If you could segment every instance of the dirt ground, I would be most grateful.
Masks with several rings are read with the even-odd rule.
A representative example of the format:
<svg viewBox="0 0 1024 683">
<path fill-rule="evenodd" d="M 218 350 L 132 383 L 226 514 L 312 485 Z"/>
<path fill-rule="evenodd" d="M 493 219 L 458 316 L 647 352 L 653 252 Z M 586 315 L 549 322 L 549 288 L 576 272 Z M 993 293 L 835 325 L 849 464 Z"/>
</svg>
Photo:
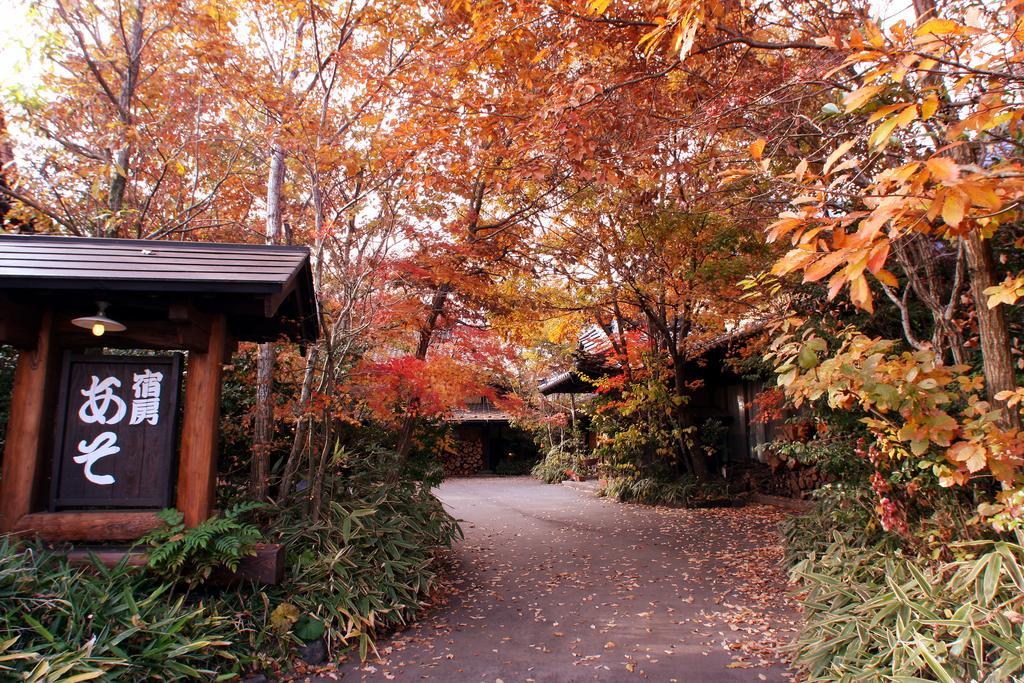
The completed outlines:
<svg viewBox="0 0 1024 683">
<path fill-rule="evenodd" d="M 790 677 L 778 651 L 792 636 L 796 617 L 779 564 L 782 551 L 776 528 L 786 512 L 769 506 L 692 510 L 623 505 L 563 487 L 544 485 L 530 478 L 462 478 L 448 481 L 437 491 L 447 508 L 462 521 L 466 539 L 454 549 L 450 578 L 439 602 L 415 626 L 379 643 L 380 659 L 347 662 L 307 680 L 530 682 L 619 681 L 643 680 L 672 682 L 785 681 Z"/>
</svg>

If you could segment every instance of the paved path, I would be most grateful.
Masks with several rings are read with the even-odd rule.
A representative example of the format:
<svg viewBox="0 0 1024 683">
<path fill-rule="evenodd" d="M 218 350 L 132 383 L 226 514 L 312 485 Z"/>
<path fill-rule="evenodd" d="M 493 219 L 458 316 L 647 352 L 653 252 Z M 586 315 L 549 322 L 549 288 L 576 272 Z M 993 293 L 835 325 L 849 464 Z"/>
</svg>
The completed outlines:
<svg viewBox="0 0 1024 683">
<path fill-rule="evenodd" d="M 348 662 L 322 680 L 481 682 L 670 681 L 688 682 L 787 681 L 786 669 L 774 661 L 777 646 L 791 637 L 793 612 L 786 602 L 776 527 L 784 512 L 764 505 L 735 509 L 679 510 L 620 504 L 558 486 L 548 486 L 527 478 L 472 478 L 451 480 L 440 487 L 439 497 L 463 525 L 467 539 L 455 549 L 453 582 L 447 603 L 434 608 L 418 625 L 381 643 L 381 661 Z"/>
</svg>

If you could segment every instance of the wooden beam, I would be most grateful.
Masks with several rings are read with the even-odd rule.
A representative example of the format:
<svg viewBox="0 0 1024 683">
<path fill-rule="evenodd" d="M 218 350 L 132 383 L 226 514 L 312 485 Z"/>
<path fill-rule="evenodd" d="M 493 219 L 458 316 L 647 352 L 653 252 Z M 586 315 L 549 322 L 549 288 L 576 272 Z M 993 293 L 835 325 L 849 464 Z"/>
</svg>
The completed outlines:
<svg viewBox="0 0 1024 683">
<path fill-rule="evenodd" d="M 23 302 L 15 302 L 8 293 L 0 293 L 0 343 L 9 344 L 17 348 L 27 350 L 34 349 L 38 338 L 41 321 L 41 307 L 36 301 L 34 305 Z"/>
<path fill-rule="evenodd" d="M 168 311 L 168 319 L 176 323 L 188 325 L 197 330 L 203 335 L 208 337 L 211 325 L 212 315 L 202 311 L 195 307 L 191 301 L 185 300 L 172 302 L 169 306 Z"/>
<path fill-rule="evenodd" d="M 193 326 L 190 322 L 162 321 L 145 320 L 141 321 L 123 320 L 128 329 L 122 332 L 109 332 L 98 338 L 92 335 L 90 331 L 70 324 L 70 316 L 63 316 L 57 323 L 55 329 L 61 340 L 62 345 L 72 348 L 89 348 L 100 346 L 115 348 L 143 348 L 163 350 L 174 349 L 183 349 L 193 351 L 206 351 L 209 339 L 208 331 Z"/>
<path fill-rule="evenodd" d="M 239 342 L 232 336 L 228 336 L 225 344 L 224 353 L 222 360 L 222 365 L 230 365 L 233 360 L 233 356 L 238 352 L 239 346 Z"/>
<path fill-rule="evenodd" d="M 255 554 L 241 559 L 235 573 L 226 570 L 215 571 L 210 578 L 213 583 L 233 583 L 239 580 L 247 580 L 267 585 L 275 585 L 283 582 L 285 571 L 285 547 L 280 544 L 257 544 L 255 548 Z"/>
<path fill-rule="evenodd" d="M 14 534 L 37 537 L 50 541 L 71 541 L 86 540 L 123 541 L 134 540 L 163 524 L 157 517 L 155 511 L 68 511 L 64 512 L 44 512 L 28 514 L 21 517 L 13 529 Z"/>
<path fill-rule="evenodd" d="M 33 349 L 20 351 L 13 384 L 0 485 L 0 534 L 12 531 L 21 518 L 39 508 L 39 491 L 47 470 L 45 466 L 51 444 L 54 420 L 53 409 L 53 395 L 59 369 L 58 354 L 54 346 L 52 331 L 53 313 L 48 308 L 42 315 L 36 342 Z"/>
<path fill-rule="evenodd" d="M 241 559 L 235 572 L 224 570 L 214 572 L 209 583 L 221 585 L 247 580 L 266 585 L 275 585 L 283 582 L 285 567 L 284 563 L 285 549 L 282 544 L 256 544 L 255 554 Z M 67 552 L 67 557 L 70 563 L 78 565 L 92 565 L 95 559 L 105 566 L 110 567 L 117 565 L 123 558 L 128 557 L 127 564 L 131 566 L 145 566 L 148 562 L 148 554 L 144 551 L 121 549 L 97 548 L 93 549 L 77 547 Z"/>
<path fill-rule="evenodd" d="M 91 548 L 75 547 L 67 552 L 67 558 L 70 564 L 77 565 L 93 565 L 94 558 L 107 567 L 112 567 L 120 563 L 123 558 L 128 557 L 127 565 L 139 567 L 144 566 L 148 563 L 148 555 L 144 552 L 103 548 Z"/>
<path fill-rule="evenodd" d="M 223 359 L 228 343 L 226 317 L 222 314 L 212 317 L 207 351 L 191 351 L 189 357 L 178 477 L 177 508 L 184 516 L 186 526 L 195 526 L 211 516 L 214 500 L 218 443 Z"/>
</svg>

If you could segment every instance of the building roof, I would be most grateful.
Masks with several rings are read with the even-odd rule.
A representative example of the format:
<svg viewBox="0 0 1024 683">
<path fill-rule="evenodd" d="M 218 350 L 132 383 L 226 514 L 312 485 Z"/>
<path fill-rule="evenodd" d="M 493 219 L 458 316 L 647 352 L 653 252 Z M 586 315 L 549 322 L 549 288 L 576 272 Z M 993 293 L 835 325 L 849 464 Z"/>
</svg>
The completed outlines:
<svg viewBox="0 0 1024 683">
<path fill-rule="evenodd" d="M 592 393 L 596 391 L 596 384 L 574 369 L 553 376 L 545 380 L 539 385 L 538 390 L 542 395 L 563 394 L 581 394 Z"/>
<path fill-rule="evenodd" d="M 455 409 L 445 421 L 458 424 L 477 423 L 508 423 L 512 419 L 510 415 L 504 411 L 498 410 L 487 410 Z"/>
<path fill-rule="evenodd" d="M 128 314 L 165 306 L 168 300 L 187 298 L 201 310 L 226 314 L 234 338 L 246 341 L 262 341 L 284 336 L 297 341 L 315 340 L 320 333 L 308 249 L 304 247 L 119 239 L 106 239 L 34 235 L 0 235 L 0 290 L 18 290 L 23 295 L 45 297 L 64 306 L 85 306 L 99 298 L 111 303 L 112 313 Z"/>
<path fill-rule="evenodd" d="M 540 383 L 537 390 L 543 395 L 562 394 L 583 394 L 592 393 L 597 390 L 597 380 L 617 372 L 617 366 L 606 359 L 606 352 L 612 345 L 598 328 L 590 330 L 581 337 L 579 349 L 575 355 L 572 369 L 551 376 Z M 694 361 L 716 350 L 726 348 L 768 328 L 772 318 L 765 317 L 743 321 L 731 329 L 692 348 L 687 356 L 687 361 Z"/>
<path fill-rule="evenodd" d="M 496 405 L 489 399 L 482 396 L 479 400 L 468 402 L 462 407 L 453 410 L 445 421 L 452 423 L 508 423 L 512 419 L 510 414 Z"/>
</svg>

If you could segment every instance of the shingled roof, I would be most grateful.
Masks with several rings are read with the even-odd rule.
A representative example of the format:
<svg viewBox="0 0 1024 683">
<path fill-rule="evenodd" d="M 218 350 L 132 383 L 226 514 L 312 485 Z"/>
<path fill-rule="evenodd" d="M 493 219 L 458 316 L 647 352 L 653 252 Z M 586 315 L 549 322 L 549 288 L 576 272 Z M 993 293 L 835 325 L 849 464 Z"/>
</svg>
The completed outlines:
<svg viewBox="0 0 1024 683">
<path fill-rule="evenodd" d="M 189 296 L 201 310 L 226 314 L 236 340 L 267 341 L 282 335 L 298 341 L 316 340 L 319 330 L 308 248 L 304 247 L 118 239 L 104 239 L 32 235 L 0 235 L 0 290 L 17 290 L 51 298 L 65 304 L 102 298 L 121 308 L 153 308 L 171 297 Z"/>
</svg>

